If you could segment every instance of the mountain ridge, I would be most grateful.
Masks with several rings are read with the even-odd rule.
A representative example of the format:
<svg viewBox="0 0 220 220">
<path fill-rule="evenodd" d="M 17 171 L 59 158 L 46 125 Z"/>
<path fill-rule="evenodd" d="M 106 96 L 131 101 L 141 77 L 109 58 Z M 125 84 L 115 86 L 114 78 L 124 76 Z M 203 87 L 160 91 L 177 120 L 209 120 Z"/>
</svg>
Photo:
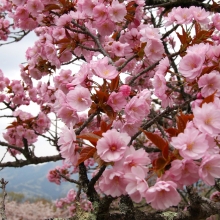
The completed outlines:
<svg viewBox="0 0 220 220">
<path fill-rule="evenodd" d="M 6 186 L 6 191 L 11 192 L 22 193 L 27 198 L 37 198 L 39 197 L 51 200 L 54 200 L 63 197 L 65 197 L 67 193 L 70 189 L 75 188 L 75 184 L 67 182 L 63 182 L 59 185 L 52 183 L 47 179 L 47 175 L 49 170 L 53 169 L 57 166 L 61 166 L 62 162 L 58 161 L 59 162 L 51 162 L 39 165 L 31 165 L 20 168 L 9 168 L 7 167 L 0 171 L 0 179 L 3 178 L 9 183 Z M 77 174 L 73 174 L 73 179 L 78 179 Z"/>
</svg>

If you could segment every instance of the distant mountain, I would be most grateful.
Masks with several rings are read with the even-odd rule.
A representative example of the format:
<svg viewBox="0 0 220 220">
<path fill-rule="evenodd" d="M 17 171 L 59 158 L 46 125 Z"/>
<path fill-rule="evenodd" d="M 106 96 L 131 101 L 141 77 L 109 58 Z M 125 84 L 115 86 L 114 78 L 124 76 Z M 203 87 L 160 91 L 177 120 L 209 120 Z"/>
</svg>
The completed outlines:
<svg viewBox="0 0 220 220">
<path fill-rule="evenodd" d="M 42 197 L 47 199 L 54 200 L 58 198 L 65 197 L 67 193 L 70 189 L 75 188 L 75 184 L 67 182 L 63 182 L 59 185 L 49 182 L 46 176 L 47 176 L 49 170 L 53 169 L 57 166 L 61 165 L 61 161 L 56 162 L 52 162 L 39 165 L 34 165 L 26 166 L 22 168 L 5 168 L 0 171 L 0 179 L 3 178 L 9 182 L 6 187 L 6 192 L 11 192 L 11 191 L 24 194 L 25 196 L 29 198 Z M 71 178 L 78 179 L 77 175 L 75 175 Z"/>
</svg>

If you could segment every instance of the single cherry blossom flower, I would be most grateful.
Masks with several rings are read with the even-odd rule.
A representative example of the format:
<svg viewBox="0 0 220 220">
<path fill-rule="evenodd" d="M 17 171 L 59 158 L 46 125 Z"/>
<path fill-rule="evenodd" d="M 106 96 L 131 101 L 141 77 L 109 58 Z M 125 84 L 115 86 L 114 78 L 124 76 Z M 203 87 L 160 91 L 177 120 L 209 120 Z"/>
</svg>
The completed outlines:
<svg viewBox="0 0 220 220">
<path fill-rule="evenodd" d="M 127 13 L 127 11 L 125 5 L 123 3 L 119 3 L 118 0 L 113 0 L 111 5 L 108 9 L 110 19 L 114 22 L 122 22 L 124 18 L 124 17 Z"/>
<path fill-rule="evenodd" d="M 217 95 L 220 95 L 220 76 L 219 72 L 215 71 L 213 71 L 208 74 L 203 74 L 205 75 L 201 76 L 198 82 L 199 88 L 202 88 L 201 91 L 202 96 L 205 97 L 206 97 L 216 92 Z"/>
<path fill-rule="evenodd" d="M 120 133 L 115 129 L 111 129 L 113 130 L 108 130 L 107 132 L 103 133 L 103 137 L 102 138 L 98 140 L 96 148 L 97 148 L 97 153 L 101 158 L 103 160 L 107 162 L 111 162 L 121 160 L 127 148 L 127 144 L 128 144 L 131 138 L 129 137 L 127 133 Z"/>
<path fill-rule="evenodd" d="M 104 79 L 114 79 L 118 74 L 118 72 L 114 66 L 108 64 L 109 60 L 108 62 L 108 57 L 106 57 L 96 62 L 93 62 L 91 65 L 93 69 L 94 70 L 96 75 Z"/>
<path fill-rule="evenodd" d="M 184 56 L 180 62 L 179 67 L 179 72 L 185 77 L 190 80 L 193 80 L 201 74 L 204 61 L 205 61 L 205 56 L 199 53 L 200 54 L 194 53 L 190 53 L 185 56 Z"/>
<path fill-rule="evenodd" d="M 184 133 L 180 133 L 177 137 L 173 137 L 171 143 L 174 147 L 174 148 L 179 149 L 179 152 L 182 157 L 186 159 L 198 159 L 202 158 L 205 154 L 208 148 L 208 143 L 206 139 L 206 135 L 202 133 L 197 129 L 194 127 L 186 127 L 184 131 Z"/>
<path fill-rule="evenodd" d="M 99 187 L 104 194 L 113 196 L 114 197 L 119 196 L 127 194 L 126 193 L 125 189 L 127 184 L 127 180 L 124 177 L 124 172 L 121 170 L 117 170 L 119 169 L 111 168 L 113 169 L 108 169 L 104 171 L 100 180 L 99 181 Z"/>
<path fill-rule="evenodd" d="M 77 111 L 83 111 L 87 109 L 91 106 L 92 101 L 90 95 L 90 93 L 88 89 L 79 85 L 75 87 L 74 90 L 69 91 L 69 92 L 66 97 L 67 102 L 69 105 L 71 107 Z"/>
<path fill-rule="evenodd" d="M 219 134 L 220 132 L 220 112 L 218 108 L 217 109 L 214 103 L 205 103 L 200 107 L 196 106 L 193 110 L 193 112 L 194 116 L 193 121 L 196 127 L 202 132 L 211 136 L 215 136 Z"/>
<path fill-rule="evenodd" d="M 74 166 L 77 162 L 79 157 L 79 153 L 75 150 L 77 150 L 76 140 L 76 136 L 75 132 L 72 127 L 68 128 L 67 126 L 64 126 L 60 134 L 60 137 L 58 141 L 58 145 L 60 145 L 60 152 L 63 158 L 65 158 L 66 161 L 72 163 Z"/>
<path fill-rule="evenodd" d="M 199 175 L 202 180 L 208 185 L 213 186 L 215 183 L 215 178 L 220 178 L 220 155 L 218 154 L 216 155 L 206 155 L 202 160 L 202 162 L 199 168 Z"/>
<path fill-rule="evenodd" d="M 148 188 L 148 185 L 145 179 L 146 175 L 144 171 L 141 167 L 137 167 L 133 166 L 130 173 L 125 173 L 124 178 L 128 179 L 128 183 L 125 190 L 129 195 L 133 201 L 137 203 L 141 202 L 141 201 L 144 196 L 144 195 Z"/>
<path fill-rule="evenodd" d="M 174 182 L 170 181 L 157 181 L 154 186 L 150 187 L 145 194 L 146 201 L 149 203 L 151 203 L 151 205 L 154 209 L 158 209 L 163 210 L 170 207 L 170 206 L 174 206 L 178 205 L 181 200 L 181 198 L 179 194 L 176 189 L 176 185 Z"/>
</svg>

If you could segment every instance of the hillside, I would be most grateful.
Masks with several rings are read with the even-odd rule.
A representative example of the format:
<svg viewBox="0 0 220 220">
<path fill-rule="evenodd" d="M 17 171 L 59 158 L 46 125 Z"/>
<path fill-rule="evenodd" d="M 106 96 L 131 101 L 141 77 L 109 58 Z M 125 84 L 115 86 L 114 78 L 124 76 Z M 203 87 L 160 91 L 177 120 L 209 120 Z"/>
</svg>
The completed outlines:
<svg viewBox="0 0 220 220">
<path fill-rule="evenodd" d="M 46 176 L 49 170 L 52 169 L 61 164 L 59 160 L 58 162 L 54 162 L 46 163 L 41 165 L 33 166 L 33 165 L 20 168 L 5 168 L 0 171 L 0 178 L 3 178 L 9 182 L 6 189 L 9 192 L 14 191 L 12 192 L 23 193 L 27 197 L 33 198 L 34 197 L 41 197 L 46 198 L 52 200 L 65 196 L 69 189 L 76 187 L 74 184 L 66 182 L 62 182 L 60 186 L 53 183 L 49 182 Z M 77 179 L 77 176 L 74 178 Z"/>
</svg>

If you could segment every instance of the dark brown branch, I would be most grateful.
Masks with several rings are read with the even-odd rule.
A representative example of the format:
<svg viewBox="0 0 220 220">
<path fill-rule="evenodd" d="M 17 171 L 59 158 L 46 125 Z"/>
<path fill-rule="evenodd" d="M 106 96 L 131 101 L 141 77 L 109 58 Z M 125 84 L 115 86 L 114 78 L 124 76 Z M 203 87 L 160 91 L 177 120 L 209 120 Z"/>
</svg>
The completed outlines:
<svg viewBox="0 0 220 220">
<path fill-rule="evenodd" d="M 52 156 L 38 157 L 35 156 L 29 160 L 23 160 L 21 159 L 16 161 L 10 162 L 0 163 L 0 167 L 21 167 L 32 164 L 38 164 L 48 162 L 50 162 L 54 161 L 54 162 L 64 159 L 60 156 L 62 155 L 56 155 Z"/>
<path fill-rule="evenodd" d="M 94 187 L 95 185 L 95 184 L 101 176 L 103 173 L 106 167 L 107 166 L 102 166 L 98 172 L 90 181 L 88 185 L 87 195 L 90 199 L 90 201 L 99 201 L 99 196 L 96 191 Z"/>
<path fill-rule="evenodd" d="M 5 142 L 0 141 L 0 146 L 4 146 L 9 148 L 10 150 L 10 148 L 18 151 L 22 153 L 23 155 L 24 150 L 22 148 L 14 146 L 15 145 L 11 145 Z"/>
<path fill-rule="evenodd" d="M 6 191 L 5 190 L 6 186 L 8 182 L 9 181 L 5 181 L 3 178 L 0 180 L 0 184 L 1 184 L 0 188 L 2 188 L 2 194 L 0 210 L 1 219 L 3 220 L 7 220 L 7 218 L 5 212 L 5 198 L 7 195 Z"/>
<path fill-rule="evenodd" d="M 213 8 L 211 4 L 202 3 L 206 0 L 145 0 L 145 4 L 147 9 L 158 7 L 163 7 L 167 10 L 169 10 L 173 8 L 174 7 L 180 7 L 178 6 L 185 7 L 196 6 L 201 7 L 208 11 L 212 11 L 219 12 L 220 10 L 219 8 Z"/>
</svg>

